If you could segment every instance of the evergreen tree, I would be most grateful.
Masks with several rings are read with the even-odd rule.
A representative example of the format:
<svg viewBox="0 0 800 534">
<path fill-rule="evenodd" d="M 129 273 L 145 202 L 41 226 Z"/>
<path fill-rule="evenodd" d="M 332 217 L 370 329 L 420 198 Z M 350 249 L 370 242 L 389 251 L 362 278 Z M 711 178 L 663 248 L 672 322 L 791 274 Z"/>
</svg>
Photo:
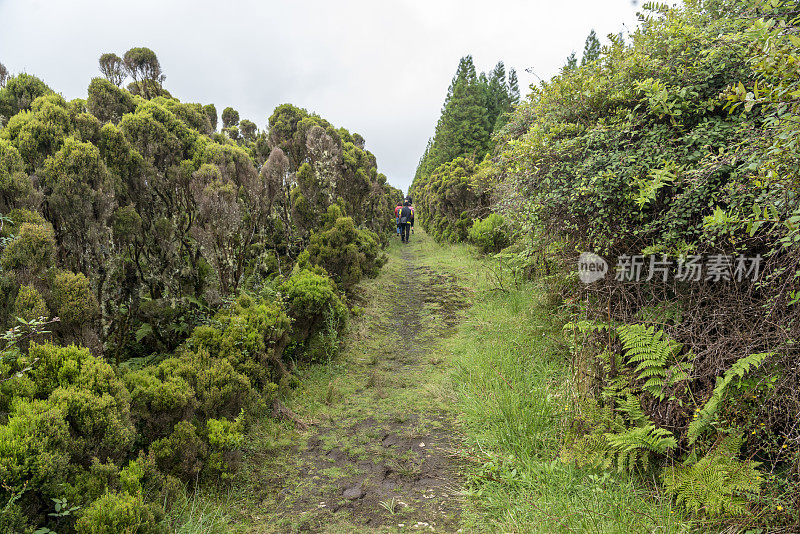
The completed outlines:
<svg viewBox="0 0 800 534">
<path fill-rule="evenodd" d="M 599 58 L 601 49 L 601 45 L 593 28 L 585 41 L 585 44 L 581 66 L 583 66 Z"/>
<path fill-rule="evenodd" d="M 434 168 L 459 156 L 471 156 L 481 159 L 488 149 L 491 130 L 486 104 L 486 98 L 488 79 L 485 75 L 478 77 L 471 55 L 461 59 L 455 75 L 450 85 L 432 143 L 421 163 L 417 174 L 427 176 Z"/>
<path fill-rule="evenodd" d="M 134 81 L 133 85 L 145 99 L 149 99 L 153 98 L 161 94 L 161 85 L 166 77 L 163 73 L 158 59 L 156 55 L 151 49 L 144 47 L 136 47 L 128 50 L 124 55 L 122 60 L 125 71 Z M 103 59 L 101 56 L 101 65 Z"/>
<path fill-rule="evenodd" d="M 238 125 L 240 120 L 238 111 L 229 106 L 224 109 L 222 113 L 223 128 L 227 129 Z"/>
<path fill-rule="evenodd" d="M 99 60 L 99 67 L 101 72 L 105 78 L 118 87 L 122 84 L 126 76 L 124 61 L 115 53 L 103 53 Z"/>
<path fill-rule="evenodd" d="M 576 68 L 577 66 L 577 61 L 576 54 L 574 51 L 567 57 L 567 61 L 563 69 L 565 71 L 572 70 Z"/>
<path fill-rule="evenodd" d="M 505 121 L 501 118 L 510 110 L 511 104 L 511 100 L 507 85 L 505 67 L 502 61 L 499 61 L 491 73 L 488 79 L 486 95 L 486 106 L 489 124 L 496 130 L 499 123 L 501 127 Z"/>
<path fill-rule="evenodd" d="M 509 73 L 508 82 L 508 91 L 510 102 L 512 106 L 519 104 L 520 100 L 520 91 L 516 71 L 512 68 Z"/>
</svg>

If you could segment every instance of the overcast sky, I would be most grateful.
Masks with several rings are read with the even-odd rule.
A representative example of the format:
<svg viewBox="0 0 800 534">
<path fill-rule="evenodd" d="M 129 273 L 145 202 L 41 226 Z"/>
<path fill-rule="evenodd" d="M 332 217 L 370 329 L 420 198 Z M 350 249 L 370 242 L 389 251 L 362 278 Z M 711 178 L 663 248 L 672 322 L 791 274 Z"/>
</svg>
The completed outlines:
<svg viewBox="0 0 800 534">
<path fill-rule="evenodd" d="M 231 105 L 263 130 L 274 107 L 287 101 L 319 114 L 337 126 L 362 134 L 390 183 L 405 190 L 409 186 L 422 151 L 433 132 L 446 91 L 461 56 L 472 54 L 478 70 L 489 71 L 499 59 L 517 70 L 523 97 L 529 84 L 555 75 L 573 49 L 580 56 L 586 35 L 594 28 L 605 44 L 605 35 L 635 29 L 637 6 L 630 0 L 397 0 L 318 0 L 212 0 L 0 0 L 0 61 L 13 73 L 24 71 L 38 76 L 68 99 L 85 96 L 90 78 L 99 75 L 96 62 L 102 52 L 113 51 L 120 55 L 133 46 L 148 46 L 156 52 L 167 77 L 165 87 L 183 102 L 215 103 L 218 112 Z"/>
</svg>

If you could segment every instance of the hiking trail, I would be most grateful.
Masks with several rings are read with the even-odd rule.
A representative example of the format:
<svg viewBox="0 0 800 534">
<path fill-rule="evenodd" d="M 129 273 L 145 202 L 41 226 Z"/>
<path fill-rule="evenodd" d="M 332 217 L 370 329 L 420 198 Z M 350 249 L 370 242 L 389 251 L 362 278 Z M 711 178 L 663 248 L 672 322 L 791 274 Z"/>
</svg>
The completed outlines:
<svg viewBox="0 0 800 534">
<path fill-rule="evenodd" d="M 295 392 L 292 407 L 310 425 L 307 431 L 293 431 L 291 443 L 267 446 L 280 433 L 274 428 L 263 428 L 261 437 L 245 455 L 237 500 L 239 526 L 245 532 L 459 532 L 461 480 L 454 451 L 461 437 L 456 425 L 450 361 L 438 346 L 442 339 L 453 334 L 468 303 L 468 291 L 459 285 L 456 275 L 425 264 L 435 245 L 419 230 L 409 244 L 389 246 L 389 261 L 376 279 L 362 282 L 355 300 L 364 312 L 352 318 L 344 351 L 329 363 L 301 372 L 301 384 Z"/>
</svg>

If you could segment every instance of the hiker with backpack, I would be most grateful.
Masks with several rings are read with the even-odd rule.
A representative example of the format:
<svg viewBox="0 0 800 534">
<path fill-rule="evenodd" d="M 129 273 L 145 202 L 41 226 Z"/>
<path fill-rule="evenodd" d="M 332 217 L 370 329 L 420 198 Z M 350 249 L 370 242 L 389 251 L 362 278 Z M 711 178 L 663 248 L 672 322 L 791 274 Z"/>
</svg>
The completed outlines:
<svg viewBox="0 0 800 534">
<path fill-rule="evenodd" d="M 403 205 L 399 213 L 399 218 L 401 242 L 408 243 L 409 239 L 410 229 L 413 225 L 414 217 L 414 213 L 408 200 L 406 200 Z"/>
</svg>

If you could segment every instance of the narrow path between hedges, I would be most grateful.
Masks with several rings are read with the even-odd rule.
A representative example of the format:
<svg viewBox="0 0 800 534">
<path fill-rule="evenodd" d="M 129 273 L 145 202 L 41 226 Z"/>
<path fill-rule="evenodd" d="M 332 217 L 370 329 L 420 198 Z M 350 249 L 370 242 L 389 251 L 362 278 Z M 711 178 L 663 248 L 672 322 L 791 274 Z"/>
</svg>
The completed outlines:
<svg viewBox="0 0 800 534">
<path fill-rule="evenodd" d="M 455 275 L 426 267 L 426 258 L 437 250 L 420 230 L 408 245 L 392 244 L 388 249 L 390 260 L 377 279 L 362 282 L 356 295 L 356 317 L 352 317 L 344 352 L 332 362 L 300 370 L 301 385 L 292 399 L 292 409 L 310 425 L 307 431 L 293 431 L 268 420 L 251 434 L 252 442 L 234 486 L 234 530 L 244 532 L 458 532 L 461 483 L 454 451 L 461 437 L 455 425 L 454 400 L 449 361 L 439 348 L 440 341 L 453 333 L 467 304 L 466 290 L 458 285 Z"/>
</svg>

